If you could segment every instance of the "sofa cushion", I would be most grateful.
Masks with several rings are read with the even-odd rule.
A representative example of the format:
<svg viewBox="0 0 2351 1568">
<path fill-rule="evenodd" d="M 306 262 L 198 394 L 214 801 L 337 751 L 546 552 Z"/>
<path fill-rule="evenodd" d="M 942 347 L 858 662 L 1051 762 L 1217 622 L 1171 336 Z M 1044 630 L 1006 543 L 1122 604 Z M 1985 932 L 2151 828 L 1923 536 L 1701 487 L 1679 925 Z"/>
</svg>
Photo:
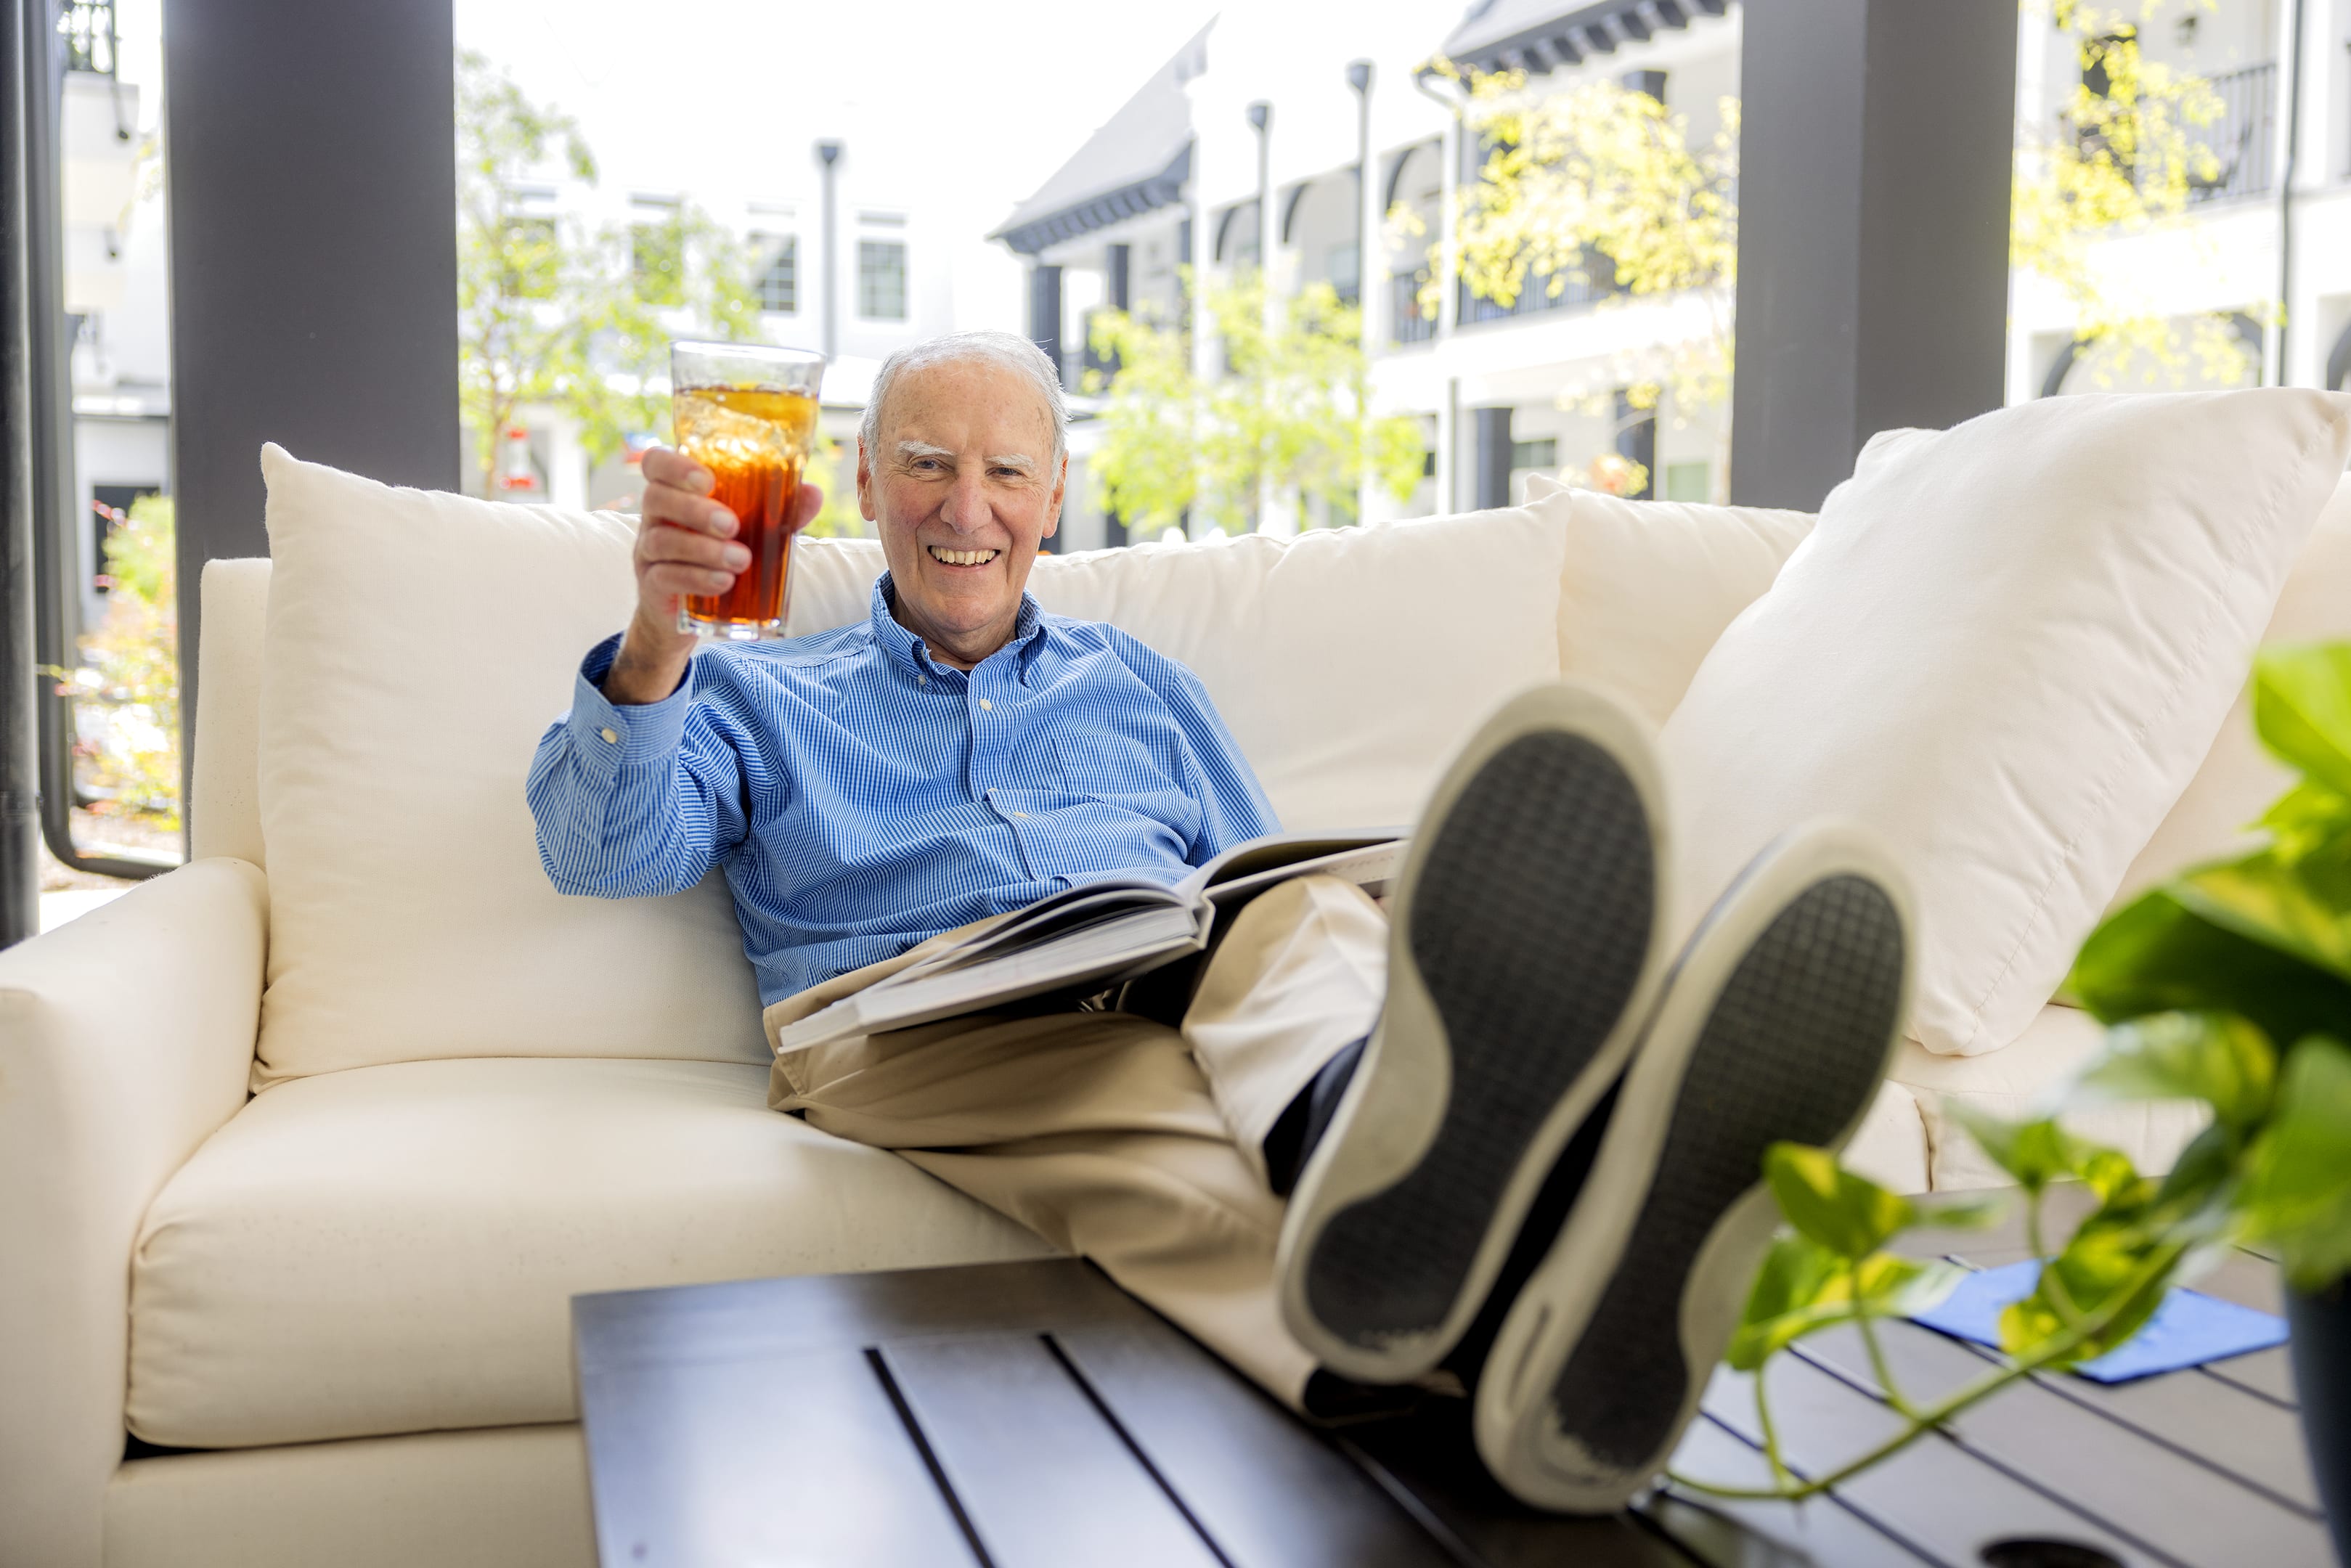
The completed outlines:
<svg viewBox="0 0 2351 1568">
<path fill-rule="evenodd" d="M 279 1085 L 256 1098 L 200 1149 L 152 1203 L 132 1258 L 128 1418 L 135 1434 L 162 1445 L 225 1448 L 572 1419 L 576 1410 L 569 1356 L 569 1298 L 576 1292 L 764 1276 L 946 1264 L 1037 1256 L 1049 1250 L 1033 1235 L 887 1154 L 834 1138 L 767 1108 L 767 1071 L 758 1066 L 679 1061 L 509 1058 L 408 1062 L 321 1075 Z"/>
<path fill-rule="evenodd" d="M 2045 1113 L 2049 1099 L 2103 1050 L 2104 1028 L 2090 1014 L 2056 1003 L 2043 1009 L 2013 1044 L 1999 1051 L 1977 1056 L 1938 1055 L 1906 1041 L 1889 1078 L 1914 1095 L 1927 1131 L 1928 1171 L 1935 1190 L 2013 1186 L 2013 1179 L 1991 1162 L 1950 1112 L 1954 1103 L 2010 1121 Z M 2183 1147 L 2205 1126 L 2208 1117 L 2200 1103 L 2181 1101 L 2105 1103 L 2066 1113 L 2063 1124 L 2081 1137 L 2123 1152 L 2144 1175 L 2168 1172 Z"/>
<path fill-rule="evenodd" d="M 2116 906 L 2189 866 L 2242 852 L 2252 847 L 2255 836 L 2247 827 L 2294 783 L 2294 774 L 2263 749 L 2254 731 L 2250 683 L 2246 685 L 2187 789 L 2123 876 L 2115 902 Z M 2262 641 L 2265 643 L 2351 639 L 2351 475 L 2339 484 L 2293 568 Z"/>
<path fill-rule="evenodd" d="M 1571 489 L 1538 474 L 1529 480 L 1530 505 L 1562 525 L 1566 537 L 1559 618 L 1562 673 L 1600 681 L 1625 696 L 1655 725 L 1663 724 L 1679 703 L 1705 657 L 1736 617 L 1770 588 L 1781 567 L 1814 526 L 1813 515 L 1786 510 L 1626 499 L 1588 489 Z"/>
<path fill-rule="evenodd" d="M 256 1083 L 390 1061 L 528 1053 L 766 1061 L 752 980 L 722 878 L 667 900 L 611 901 L 559 896 L 542 873 L 522 787 L 537 740 L 566 703 L 580 656 L 628 616 L 631 519 L 394 489 L 292 458 L 274 446 L 264 455 L 274 564 L 266 635 L 258 780 L 273 892 L 273 945 Z M 1049 609 L 1119 624 L 1199 673 L 1291 827 L 1408 822 L 1452 748 L 1509 694 L 1555 674 L 1562 530 L 1526 507 L 1279 540 L 1258 536 L 1043 559 L 1032 582 Z M 791 621 L 801 632 L 863 617 L 882 554 L 871 541 L 810 540 L 797 553 Z"/>
<path fill-rule="evenodd" d="M 543 1054 L 768 1061 L 754 979 L 722 878 L 674 897 L 620 902 L 559 895 L 542 873 L 522 786 L 538 737 L 567 700 L 581 654 L 627 617 L 632 525 L 623 517 L 391 488 L 292 458 L 273 445 L 263 454 L 273 561 L 265 630 L 257 777 L 272 897 L 272 931 L 255 1082 L 408 1058 Z"/>
<path fill-rule="evenodd" d="M 1882 833 L 1913 882 L 1923 933 L 1913 1033 L 1932 1051 L 1971 1054 L 2008 1045 L 2047 1001 L 2122 877 L 2211 746 L 2291 564 L 2351 455 L 2351 397 L 2294 389 L 2241 392 L 2067 397 L 1998 411 L 1944 432 L 1902 431 L 1876 437 L 1771 588 L 1723 634 L 1662 734 L 1681 841 L 1677 893 L 1683 918 L 1695 917 L 1772 838 L 1815 815 L 1852 818 Z"/>
</svg>

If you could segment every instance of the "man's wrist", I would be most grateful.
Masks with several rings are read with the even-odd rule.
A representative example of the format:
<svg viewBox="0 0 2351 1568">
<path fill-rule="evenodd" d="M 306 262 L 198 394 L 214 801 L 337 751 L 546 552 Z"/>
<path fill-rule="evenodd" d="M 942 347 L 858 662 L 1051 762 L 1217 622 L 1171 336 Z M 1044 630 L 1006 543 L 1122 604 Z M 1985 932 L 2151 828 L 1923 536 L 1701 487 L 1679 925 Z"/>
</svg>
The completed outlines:
<svg viewBox="0 0 2351 1568">
<path fill-rule="evenodd" d="M 643 624 L 642 616 L 628 628 L 610 666 L 599 685 L 606 699 L 617 706 L 647 706 L 663 701 L 679 689 L 686 674 L 695 641 L 672 632 L 667 638 Z"/>
</svg>

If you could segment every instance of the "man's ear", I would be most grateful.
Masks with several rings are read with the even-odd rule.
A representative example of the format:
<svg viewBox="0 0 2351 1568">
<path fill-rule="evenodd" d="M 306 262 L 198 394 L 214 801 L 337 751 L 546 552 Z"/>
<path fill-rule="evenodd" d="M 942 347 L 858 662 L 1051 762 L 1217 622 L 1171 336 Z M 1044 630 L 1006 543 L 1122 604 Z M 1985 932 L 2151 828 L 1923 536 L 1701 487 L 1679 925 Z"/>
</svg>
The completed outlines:
<svg viewBox="0 0 2351 1568">
<path fill-rule="evenodd" d="M 1065 453 L 1058 462 L 1055 482 L 1049 504 L 1047 517 L 1040 538 L 1050 538 L 1056 534 L 1061 512 L 1067 481 L 1068 456 Z"/>
<path fill-rule="evenodd" d="M 861 516 L 869 522 L 876 520 L 877 514 L 873 493 L 869 457 L 862 432 L 858 438 L 855 480 Z"/>
</svg>

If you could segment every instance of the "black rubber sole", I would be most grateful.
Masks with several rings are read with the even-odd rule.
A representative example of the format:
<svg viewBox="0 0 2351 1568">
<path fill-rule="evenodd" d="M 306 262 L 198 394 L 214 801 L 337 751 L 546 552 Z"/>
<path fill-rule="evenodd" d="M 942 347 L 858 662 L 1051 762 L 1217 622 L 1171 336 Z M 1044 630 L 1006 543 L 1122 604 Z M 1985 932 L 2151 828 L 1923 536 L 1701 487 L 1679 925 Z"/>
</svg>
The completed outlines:
<svg viewBox="0 0 2351 1568">
<path fill-rule="evenodd" d="M 1857 1118 L 1874 1094 L 1902 1004 L 1906 959 L 1903 921 L 1884 889 L 1867 878 L 1845 873 L 1817 882 L 1791 901 L 1754 940 L 1717 998 L 1689 1057 L 1649 1187 L 1614 1272 L 1553 1385 L 1551 1411 L 1558 1430 L 1597 1463 L 1646 1475 L 1673 1443 L 1692 1382 L 1712 1369 L 1688 1365 L 1682 1339 L 1685 1295 L 1699 1251 L 1726 1213 L 1759 1183 L 1763 1151 L 1775 1141 L 1829 1145 Z"/>
<path fill-rule="evenodd" d="M 1457 1307 L 1490 1232 L 1519 1217 L 1499 1214 L 1503 1195 L 1530 1157 L 1550 1161 L 1558 1148 L 1535 1146 L 1547 1119 L 1591 1067 L 1639 988 L 1656 916 L 1654 838 L 1640 792 L 1610 750 L 1578 734 L 1537 732 L 1509 742 L 1486 761 L 1434 831 L 1404 917 L 1406 952 L 1441 1019 L 1449 1066 L 1450 1090 L 1439 1130 L 1416 1166 L 1401 1180 L 1332 1214 L 1305 1263 L 1305 1293 L 1311 1312 L 1337 1338 L 1365 1346 L 1436 1329 Z"/>
</svg>

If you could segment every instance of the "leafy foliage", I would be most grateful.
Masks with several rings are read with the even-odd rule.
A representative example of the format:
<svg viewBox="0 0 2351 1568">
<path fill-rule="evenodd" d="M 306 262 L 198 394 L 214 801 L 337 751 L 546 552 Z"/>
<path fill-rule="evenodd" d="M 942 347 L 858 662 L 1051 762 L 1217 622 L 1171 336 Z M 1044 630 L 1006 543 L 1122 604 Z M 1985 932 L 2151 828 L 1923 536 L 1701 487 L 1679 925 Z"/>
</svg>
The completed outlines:
<svg viewBox="0 0 2351 1568">
<path fill-rule="evenodd" d="M 1190 513 L 1226 532 L 1248 529 L 1266 497 L 1321 498 L 1343 514 L 1353 514 L 1358 487 L 1367 477 L 1403 500 L 1421 477 L 1423 450 L 1416 421 L 1371 413 L 1359 309 L 1342 303 L 1329 284 L 1312 284 L 1280 305 L 1270 323 L 1265 279 L 1254 271 L 1208 293 L 1206 305 L 1222 344 L 1229 373 L 1208 379 L 1194 374 L 1189 333 L 1142 314 L 1105 311 L 1094 317 L 1091 345 L 1115 371 L 1088 372 L 1083 390 L 1102 396 L 1102 441 L 1090 465 L 1097 502 L 1139 533 L 1161 530 Z"/>
<path fill-rule="evenodd" d="M 1734 1370 L 1756 1372 L 1771 1355 L 1818 1330 L 1850 1321 L 1863 1332 L 1889 1404 L 1906 1424 L 1891 1439 L 1832 1473 L 1798 1483 L 1783 1472 L 1763 1414 L 1775 1487 L 1761 1493 L 1676 1478 L 1699 1490 L 1781 1497 L 1808 1496 L 1880 1459 L 2019 1375 L 2074 1365 L 2117 1348 L 2144 1324 L 2184 1270 L 2230 1243 L 2270 1248 L 2297 1288 L 2315 1291 L 2351 1272 L 2351 645 L 2265 648 L 2254 665 L 2254 717 L 2264 745 L 2304 775 L 2267 820 L 2291 824 L 2253 853 L 2189 871 L 2116 912 L 2085 943 L 2068 984 L 2073 995 L 2110 1025 L 2105 1052 L 2082 1072 L 2050 1113 L 2011 1122 L 1947 1103 L 1946 1109 L 2026 1195 L 2026 1235 L 2043 1263 L 2032 1292 L 2003 1311 L 1999 1330 L 2007 1366 L 1925 1408 L 1905 1400 L 1876 1349 L 1870 1317 L 1910 1312 L 1942 1284 L 1928 1268 L 1876 1249 L 1914 1223 L 1951 1223 L 1950 1210 L 1885 1193 L 1820 1150 L 1777 1145 L 1765 1155 L 1764 1176 L 1787 1225 L 1759 1273 L 1727 1357 Z M 2187 1101 L 2206 1108 L 2212 1120 L 2160 1181 L 2140 1175 L 2124 1155 L 2080 1137 L 2062 1122 L 2064 1111 L 2121 1100 Z M 2043 1238 L 2042 1200 L 2060 1182 L 2085 1187 L 2096 1207 L 2055 1248 Z"/>
<path fill-rule="evenodd" d="M 574 218 L 536 213 L 517 194 L 532 182 L 561 176 L 593 185 L 599 176 L 595 159 L 572 117 L 534 102 L 479 54 L 467 49 L 457 59 L 458 246 L 461 407 L 486 480 L 494 473 L 498 439 L 526 405 L 551 406 L 577 419 L 591 462 L 613 456 L 632 433 L 667 428 L 667 343 L 680 335 L 750 341 L 761 328 L 751 256 L 736 236 L 689 204 L 652 221 L 590 231 Z"/>
<path fill-rule="evenodd" d="M 98 797 L 93 815 L 142 818 L 157 828 L 175 832 L 181 825 L 180 679 L 176 638 L 176 574 L 172 501 L 165 496 L 141 497 L 108 532 L 105 551 L 112 580 L 104 621 L 81 639 L 79 665 L 73 670 L 49 669 L 60 695 L 74 698 L 76 779 L 78 784 Z"/>
</svg>

